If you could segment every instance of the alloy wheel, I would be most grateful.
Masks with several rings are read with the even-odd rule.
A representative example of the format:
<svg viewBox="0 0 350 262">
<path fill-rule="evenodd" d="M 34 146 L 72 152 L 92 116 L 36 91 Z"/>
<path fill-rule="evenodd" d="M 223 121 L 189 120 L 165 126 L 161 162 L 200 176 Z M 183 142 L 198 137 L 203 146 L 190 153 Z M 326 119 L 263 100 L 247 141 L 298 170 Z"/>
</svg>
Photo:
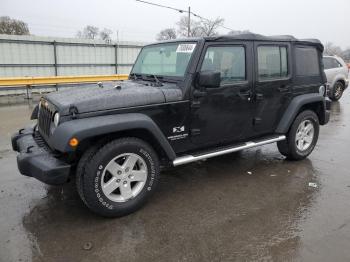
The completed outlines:
<svg viewBox="0 0 350 262">
<path fill-rule="evenodd" d="M 296 134 L 295 142 L 298 149 L 298 150 L 303 151 L 307 150 L 311 145 L 313 141 L 314 135 L 315 132 L 313 123 L 309 120 L 303 120 L 299 125 Z"/>
<path fill-rule="evenodd" d="M 132 153 L 126 153 L 117 156 L 110 161 L 106 166 L 103 171 L 101 178 L 101 184 L 102 190 L 106 197 L 112 201 L 117 202 L 125 202 L 135 197 L 140 193 L 144 186 L 146 182 L 148 174 L 147 166 L 143 158 L 136 154 Z"/>
</svg>

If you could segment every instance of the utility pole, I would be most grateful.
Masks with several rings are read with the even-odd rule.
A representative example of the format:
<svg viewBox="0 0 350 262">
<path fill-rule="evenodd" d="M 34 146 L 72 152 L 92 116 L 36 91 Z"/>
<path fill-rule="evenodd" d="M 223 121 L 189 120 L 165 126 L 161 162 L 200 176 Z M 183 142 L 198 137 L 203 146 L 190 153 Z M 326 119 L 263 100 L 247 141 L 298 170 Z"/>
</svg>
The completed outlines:
<svg viewBox="0 0 350 262">
<path fill-rule="evenodd" d="M 190 37 L 190 27 L 191 19 L 190 21 L 191 10 L 189 5 L 188 10 L 188 37 Z"/>
</svg>

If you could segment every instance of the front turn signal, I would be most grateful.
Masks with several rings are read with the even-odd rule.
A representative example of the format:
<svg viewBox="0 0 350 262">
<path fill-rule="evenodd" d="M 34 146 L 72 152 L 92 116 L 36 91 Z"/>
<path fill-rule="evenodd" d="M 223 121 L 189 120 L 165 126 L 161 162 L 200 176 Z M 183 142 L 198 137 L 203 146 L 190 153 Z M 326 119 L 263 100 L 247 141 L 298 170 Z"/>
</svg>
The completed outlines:
<svg viewBox="0 0 350 262">
<path fill-rule="evenodd" d="M 75 147 L 78 146 L 79 142 L 77 138 L 74 137 L 69 140 L 69 144 L 71 147 Z"/>
</svg>

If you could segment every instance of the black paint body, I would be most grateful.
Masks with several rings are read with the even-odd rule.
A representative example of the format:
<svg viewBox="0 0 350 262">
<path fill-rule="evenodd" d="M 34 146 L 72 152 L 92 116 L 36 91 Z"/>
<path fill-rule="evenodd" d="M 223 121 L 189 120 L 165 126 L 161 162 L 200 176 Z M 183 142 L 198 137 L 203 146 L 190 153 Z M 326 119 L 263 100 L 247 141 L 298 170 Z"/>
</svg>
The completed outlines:
<svg viewBox="0 0 350 262">
<path fill-rule="evenodd" d="M 287 132 L 291 121 L 300 108 L 308 103 L 315 105 L 320 109 L 319 115 L 321 124 L 325 124 L 328 120 L 326 103 L 323 96 L 319 94 L 319 87 L 326 84 L 326 80 L 323 70 L 322 58 L 323 46 L 318 40 L 301 41 L 291 37 L 275 37 L 271 38 L 250 34 L 237 36 L 204 38 L 181 40 L 181 42 L 196 42 L 196 47 L 183 78 L 163 79 L 162 86 L 157 87 L 155 79 L 136 79 L 131 74 L 128 81 L 117 82 L 118 89 L 112 90 L 108 83 L 104 83 L 106 90 L 100 91 L 110 94 L 114 92 L 121 95 L 125 93 L 133 94 L 132 90 L 147 92 L 147 86 L 157 94 L 158 87 L 165 97 L 160 96 L 158 101 L 154 97 L 142 99 L 134 97 L 130 106 L 128 106 L 128 95 L 124 97 L 123 105 L 111 103 L 114 99 L 100 101 L 98 110 L 94 110 L 95 106 L 88 104 L 96 101 L 88 95 L 79 98 L 79 103 L 72 102 L 64 105 L 64 96 L 49 94 L 44 99 L 61 114 L 60 124 L 52 135 L 42 134 L 39 126 L 39 131 L 53 152 L 61 156 L 68 156 L 73 165 L 78 158 L 70 157 L 80 150 L 68 147 L 66 140 L 74 136 L 92 144 L 97 133 L 105 137 L 122 132 L 123 137 L 128 135 L 129 130 L 139 130 L 150 128 L 151 134 L 155 140 L 159 141 L 160 147 L 167 147 L 170 153 L 165 153 L 165 158 L 171 163 L 175 158 L 184 154 L 206 150 L 214 150 L 218 147 L 242 142 L 272 134 Z M 245 64 L 246 80 L 213 88 L 209 88 L 199 85 L 199 73 L 207 48 L 212 46 L 240 46 L 245 48 Z M 288 60 L 288 75 L 277 79 L 259 81 L 257 69 L 257 48 L 261 45 L 276 45 L 286 47 Z M 311 46 L 316 48 L 319 64 L 319 74 L 311 77 L 301 77 L 296 75 L 294 51 L 296 46 L 306 47 Z M 19 151 L 17 144 L 21 137 L 18 133 L 13 139 L 14 149 Z M 118 127 L 118 118 L 123 115 L 123 128 Z M 106 115 L 115 120 L 115 124 L 109 124 L 114 121 L 106 121 Z M 128 126 L 128 116 L 135 120 Z M 152 121 L 154 125 L 145 125 L 146 121 Z M 147 99 L 153 99 L 153 103 L 147 103 Z M 99 126 L 103 132 L 95 132 Z M 72 124 L 76 121 L 82 121 L 77 125 Z M 74 97 L 74 92 L 69 94 Z M 72 107 L 75 111 L 72 115 Z M 79 91 L 84 93 L 83 89 Z"/>
</svg>

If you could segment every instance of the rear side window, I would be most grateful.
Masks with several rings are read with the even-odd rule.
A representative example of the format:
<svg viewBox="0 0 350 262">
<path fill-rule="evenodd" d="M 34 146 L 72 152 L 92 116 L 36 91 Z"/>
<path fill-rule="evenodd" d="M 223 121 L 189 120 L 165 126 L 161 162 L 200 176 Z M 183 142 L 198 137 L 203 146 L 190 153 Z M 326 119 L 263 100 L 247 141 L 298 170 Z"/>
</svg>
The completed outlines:
<svg viewBox="0 0 350 262">
<path fill-rule="evenodd" d="M 258 69 L 259 79 L 261 80 L 279 78 L 286 77 L 288 74 L 288 61 L 287 48 L 283 46 L 258 46 Z"/>
<path fill-rule="evenodd" d="M 329 69 L 342 67 L 342 65 L 334 58 L 328 57 L 324 57 L 323 60 L 324 65 L 324 69 Z"/>
<path fill-rule="evenodd" d="M 295 51 L 296 63 L 296 75 L 299 76 L 316 76 L 320 74 L 320 70 L 318 54 L 316 48 L 310 47 L 296 47 Z"/>
<path fill-rule="evenodd" d="M 237 81 L 241 81 L 246 79 L 246 71 L 245 52 L 245 48 L 242 46 L 215 46 L 211 47 L 208 47 L 202 64 L 201 71 L 219 71 L 221 74 L 221 85 L 225 85 L 233 83 Z"/>
</svg>

